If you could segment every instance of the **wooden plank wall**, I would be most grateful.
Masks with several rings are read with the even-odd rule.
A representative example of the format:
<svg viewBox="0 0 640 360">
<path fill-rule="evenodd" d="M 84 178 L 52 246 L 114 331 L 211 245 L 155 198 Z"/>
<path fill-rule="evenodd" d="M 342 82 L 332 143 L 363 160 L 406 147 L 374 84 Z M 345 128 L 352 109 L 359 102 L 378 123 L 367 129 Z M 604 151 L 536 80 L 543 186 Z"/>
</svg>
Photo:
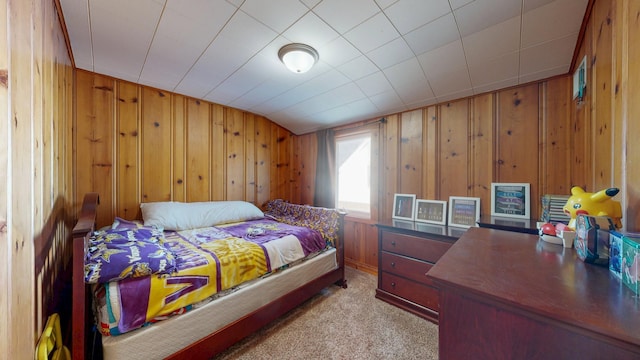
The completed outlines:
<svg viewBox="0 0 640 360">
<path fill-rule="evenodd" d="M 290 132 L 261 116 L 211 103 L 81 70 L 76 70 L 75 163 L 75 199 L 81 200 L 84 193 L 94 191 L 100 193 L 101 205 L 98 222 L 100 226 L 110 224 L 115 216 L 131 219 L 141 219 L 139 207 L 140 202 L 171 201 L 245 200 L 260 206 L 270 199 L 281 198 L 290 201 L 300 201 L 300 195 L 293 195 L 293 177 L 294 138 Z"/>
<path fill-rule="evenodd" d="M 481 213 L 490 215 L 490 183 L 495 182 L 523 182 L 531 184 L 532 214 L 537 217 L 540 212 L 539 196 L 546 193 L 567 194 L 571 186 L 570 147 L 570 77 L 564 76 L 540 82 L 471 97 L 388 116 L 381 129 L 380 142 L 379 202 L 373 206 L 378 209 L 380 219 L 390 219 L 394 193 L 411 193 L 422 199 L 448 200 L 449 196 L 481 197 Z M 377 267 L 377 229 L 374 222 L 347 217 L 345 232 L 347 238 L 345 250 L 347 264 L 375 274 Z M 312 190 L 311 175 L 296 178 L 297 188 Z M 305 166 L 313 163 L 316 153 L 312 152 L 298 157 Z M 297 137 L 309 143 L 314 134 Z"/>
<path fill-rule="evenodd" d="M 639 93 L 640 65 L 637 61 L 640 51 L 640 44 L 636 40 L 640 34 L 640 4 L 633 0 L 594 1 L 587 24 L 582 42 L 577 49 L 577 63 L 587 56 L 587 80 L 586 95 L 583 102 L 570 100 L 573 152 L 574 175 L 571 184 L 585 186 L 590 192 L 609 187 L 617 187 L 622 189 L 615 199 L 622 202 L 623 212 L 623 226 L 626 231 L 640 231 L 640 144 L 637 140 L 640 136 L 640 104 L 637 100 Z"/>
<path fill-rule="evenodd" d="M 0 30 L 0 156 L 0 259 L 0 313 L 0 348 L 3 355 L 18 359 L 34 359 L 34 347 L 44 325 L 33 312 L 43 312 L 35 298 L 34 243 L 52 212 L 57 198 L 63 199 L 63 206 L 71 210 L 71 151 L 72 85 L 73 69 L 54 1 L 14 1 L 0 0 L 0 17 L 3 21 Z M 59 241 L 70 238 L 70 229 L 65 228 L 58 233 Z M 64 249 L 56 249 L 55 253 L 62 254 Z"/>
<path fill-rule="evenodd" d="M 567 76 L 538 83 L 490 93 L 388 116 L 380 131 L 379 154 L 379 201 L 373 206 L 378 209 L 380 219 L 390 219 L 394 193 L 415 193 L 418 198 L 448 200 L 448 196 L 472 196 L 481 198 L 482 213 L 490 214 L 490 182 L 526 182 L 532 184 L 532 214 L 538 214 L 540 210 L 538 198 L 545 193 L 568 193 L 570 186 L 570 113 L 568 103 L 570 80 Z M 377 232 L 374 221 L 346 218 L 346 264 L 371 272 L 377 269 Z M 314 133 L 298 136 L 296 140 L 304 145 L 299 148 L 313 150 L 298 156 L 294 167 L 305 168 L 304 176 L 295 177 L 296 188 L 304 190 L 307 201 L 311 202 L 314 188 L 313 179 L 315 160 Z"/>
<path fill-rule="evenodd" d="M 546 193 L 569 194 L 571 186 L 580 186 L 591 192 L 610 187 L 618 187 L 622 192 L 614 199 L 622 202 L 624 229 L 631 231 L 640 231 L 640 141 L 640 103 L 637 99 L 640 93 L 640 64 L 635 59 L 640 58 L 640 43 L 632 39 L 640 38 L 640 2 L 629 0 L 599 1 L 590 2 L 590 15 L 586 20 L 583 39 L 576 51 L 576 64 L 587 55 L 587 89 L 583 101 L 572 100 L 572 79 L 570 75 L 475 96 L 389 116 L 381 134 L 381 186 L 378 206 L 381 220 L 391 218 L 393 194 L 401 192 L 415 193 L 418 198 L 447 200 L 450 195 L 481 197 L 482 214 L 490 214 L 490 182 L 526 182 L 531 184 L 532 215 L 538 217 L 540 213 L 539 197 Z M 377 254 L 372 254 L 377 235 L 368 230 L 370 223 L 348 218 L 347 258 L 350 264 L 368 270 L 375 270 Z M 305 178 L 296 179 L 303 182 L 298 188 L 309 188 Z M 416 127 L 417 119 L 422 117 L 422 127 Z"/>
</svg>

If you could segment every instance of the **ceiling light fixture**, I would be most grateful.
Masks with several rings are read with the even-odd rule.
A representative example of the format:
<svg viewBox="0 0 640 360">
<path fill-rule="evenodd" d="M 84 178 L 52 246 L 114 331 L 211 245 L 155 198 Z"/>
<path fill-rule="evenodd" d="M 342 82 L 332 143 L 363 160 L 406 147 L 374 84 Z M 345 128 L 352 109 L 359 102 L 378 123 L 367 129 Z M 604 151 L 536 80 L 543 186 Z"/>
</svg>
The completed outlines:
<svg viewBox="0 0 640 360">
<path fill-rule="evenodd" d="M 299 43 L 293 43 L 284 46 L 279 50 L 278 55 L 280 59 L 291 72 L 298 73 L 304 73 L 311 69 L 318 60 L 319 56 L 316 50 L 310 46 Z"/>
</svg>

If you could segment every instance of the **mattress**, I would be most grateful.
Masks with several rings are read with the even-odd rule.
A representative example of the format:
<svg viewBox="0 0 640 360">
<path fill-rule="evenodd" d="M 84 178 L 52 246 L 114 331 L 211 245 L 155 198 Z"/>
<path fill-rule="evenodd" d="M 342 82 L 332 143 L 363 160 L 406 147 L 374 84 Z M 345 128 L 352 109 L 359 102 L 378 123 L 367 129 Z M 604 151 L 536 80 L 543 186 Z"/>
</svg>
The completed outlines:
<svg viewBox="0 0 640 360">
<path fill-rule="evenodd" d="M 108 336 L 102 337 L 104 359 L 155 359 L 164 358 L 222 328 L 226 325 L 313 280 L 337 268 L 336 249 L 330 249 L 312 258 L 304 261 L 288 269 L 249 283 L 238 290 L 194 309 L 184 314 L 173 317 L 150 326 L 135 330 L 119 336 Z"/>
</svg>

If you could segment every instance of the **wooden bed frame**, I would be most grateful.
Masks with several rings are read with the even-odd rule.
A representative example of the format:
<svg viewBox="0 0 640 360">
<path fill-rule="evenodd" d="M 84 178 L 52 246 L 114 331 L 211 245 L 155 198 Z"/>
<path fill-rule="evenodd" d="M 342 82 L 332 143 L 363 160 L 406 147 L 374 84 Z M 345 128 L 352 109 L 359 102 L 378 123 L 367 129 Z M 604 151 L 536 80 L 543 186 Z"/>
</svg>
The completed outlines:
<svg viewBox="0 0 640 360">
<path fill-rule="evenodd" d="M 70 335 L 70 326 L 71 308 L 70 304 L 71 292 L 71 268 L 72 252 L 70 240 L 73 223 L 66 208 L 64 199 L 60 196 L 56 200 L 50 214 L 41 231 L 34 239 L 34 271 L 35 302 L 34 316 L 35 328 L 40 336 L 49 316 L 55 313 L 59 313 L 63 332 L 63 340 L 67 345 Z"/>
<path fill-rule="evenodd" d="M 276 300 L 244 316 L 232 323 L 171 355 L 168 359 L 209 359 L 304 302 L 328 286 L 336 284 L 346 289 L 347 285 L 344 275 L 344 247 L 343 240 L 344 214 L 341 213 L 339 221 L 339 237 L 336 245 L 338 268 L 311 281 L 301 287 L 282 296 Z M 89 288 L 84 282 L 84 258 L 85 244 L 90 233 L 94 230 L 99 197 L 97 193 L 89 193 L 85 195 L 78 220 L 73 230 L 73 311 L 72 328 L 73 338 L 71 351 L 73 359 L 91 359 L 102 358 L 100 336 L 96 331 L 92 331 L 94 321 L 91 312 L 91 300 Z"/>
</svg>

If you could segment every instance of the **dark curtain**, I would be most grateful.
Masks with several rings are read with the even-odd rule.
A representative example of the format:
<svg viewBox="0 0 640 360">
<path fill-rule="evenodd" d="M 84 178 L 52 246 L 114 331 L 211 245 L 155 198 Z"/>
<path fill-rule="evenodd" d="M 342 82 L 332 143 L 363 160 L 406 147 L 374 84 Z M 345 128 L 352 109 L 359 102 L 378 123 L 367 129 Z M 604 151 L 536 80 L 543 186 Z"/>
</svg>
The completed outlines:
<svg viewBox="0 0 640 360">
<path fill-rule="evenodd" d="M 316 132 L 318 148 L 316 168 L 314 204 L 316 206 L 331 208 L 335 208 L 335 186 L 336 182 L 335 155 L 335 139 L 333 130 L 329 129 Z"/>
</svg>

